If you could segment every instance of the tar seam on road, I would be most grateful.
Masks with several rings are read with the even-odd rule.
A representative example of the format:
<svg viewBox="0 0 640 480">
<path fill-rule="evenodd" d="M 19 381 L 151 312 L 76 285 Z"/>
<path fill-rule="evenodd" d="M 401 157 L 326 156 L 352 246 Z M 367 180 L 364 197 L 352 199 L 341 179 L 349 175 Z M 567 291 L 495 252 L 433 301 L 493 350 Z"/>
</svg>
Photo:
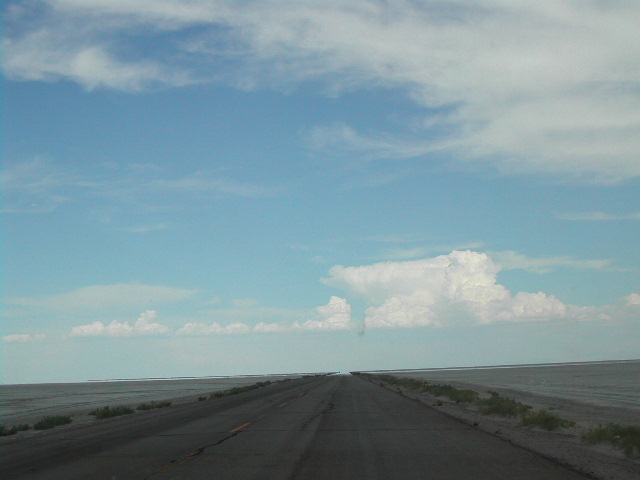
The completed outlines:
<svg viewBox="0 0 640 480">
<path fill-rule="evenodd" d="M 305 428 L 312 422 L 317 418 L 325 414 L 330 412 L 332 409 L 336 407 L 336 405 L 332 403 L 329 403 L 327 407 L 320 412 L 314 415 L 307 420 L 301 425 L 300 430 L 302 430 Z"/>
<path fill-rule="evenodd" d="M 240 430 L 235 429 L 239 431 L 232 431 L 231 435 L 229 435 L 218 441 L 212 444 L 204 446 L 180 459 L 173 460 L 168 464 L 156 471 L 147 476 L 144 480 L 147 480 L 155 476 L 166 472 L 186 462 L 203 453 L 207 449 L 219 445 L 240 433 Z M 246 423 L 242 428 L 247 425 Z"/>
</svg>

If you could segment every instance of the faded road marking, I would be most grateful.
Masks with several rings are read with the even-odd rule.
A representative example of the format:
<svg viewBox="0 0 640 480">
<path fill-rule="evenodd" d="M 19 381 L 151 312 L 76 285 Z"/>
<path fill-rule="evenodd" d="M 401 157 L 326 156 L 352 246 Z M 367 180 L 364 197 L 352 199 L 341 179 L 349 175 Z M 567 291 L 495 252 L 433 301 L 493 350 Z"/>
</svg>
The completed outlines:
<svg viewBox="0 0 640 480">
<path fill-rule="evenodd" d="M 246 423 L 230 431 L 231 433 L 235 433 L 238 432 L 243 429 L 250 425 L 250 423 Z"/>
</svg>

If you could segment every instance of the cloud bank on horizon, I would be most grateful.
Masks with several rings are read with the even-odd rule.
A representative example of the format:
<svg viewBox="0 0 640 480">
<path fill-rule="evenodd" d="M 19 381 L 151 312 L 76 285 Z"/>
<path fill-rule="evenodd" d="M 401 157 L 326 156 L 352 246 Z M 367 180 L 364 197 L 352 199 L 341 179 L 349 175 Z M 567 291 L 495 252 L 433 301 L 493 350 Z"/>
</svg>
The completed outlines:
<svg viewBox="0 0 640 480">
<path fill-rule="evenodd" d="M 330 269 L 328 278 L 321 279 L 323 283 L 341 289 L 354 296 L 364 298 L 368 306 L 361 323 L 352 317 L 352 309 L 346 298 L 332 296 L 327 305 L 316 307 L 314 316 L 304 321 L 284 322 L 261 322 L 259 310 L 255 312 L 254 323 L 234 321 L 223 324 L 216 321 L 211 323 L 189 322 L 175 331 L 165 325 L 156 322 L 157 311 L 149 310 L 142 313 L 133 325 L 116 320 L 108 324 L 99 321 L 72 327 L 69 337 L 119 337 L 152 336 L 174 334 L 179 336 L 200 337 L 230 334 L 359 331 L 374 328 L 402 328 L 433 327 L 442 328 L 464 325 L 486 325 L 498 322 L 591 321 L 609 321 L 637 315 L 640 304 L 640 293 L 631 293 L 617 305 L 601 306 L 578 306 L 565 304 L 554 296 L 541 292 L 517 292 L 514 296 L 505 286 L 496 282 L 499 269 L 488 254 L 467 250 L 425 259 L 408 261 L 390 261 L 355 267 L 335 266 Z M 44 334 L 12 334 L 4 337 L 6 343 L 40 341 L 45 338 Z M 84 290 L 60 297 L 83 299 Z M 118 289 L 107 286 L 105 290 L 112 293 Z M 247 300 L 237 303 L 253 307 Z"/>
<path fill-rule="evenodd" d="M 501 322 L 568 320 L 610 320 L 611 316 L 606 311 L 614 307 L 591 307 L 567 305 L 554 296 L 541 292 L 518 292 L 514 295 L 504 286 L 497 282 L 498 267 L 487 254 L 468 250 L 453 252 L 433 258 L 401 262 L 384 262 L 366 266 L 354 267 L 334 266 L 330 271 L 330 277 L 322 280 L 326 284 L 342 288 L 356 295 L 365 297 L 371 305 L 365 312 L 364 327 L 369 328 L 421 327 L 427 326 L 442 327 L 464 324 L 479 325 Z M 630 294 L 627 298 L 627 305 L 632 305 L 638 294 Z"/>
<path fill-rule="evenodd" d="M 71 80 L 90 90 L 105 89 L 135 92 L 221 82 L 250 91 L 268 85 L 279 90 L 321 79 L 329 95 L 360 88 L 402 89 L 424 112 L 422 122 L 400 138 L 387 135 L 372 137 L 344 124 L 318 125 L 312 136 L 315 145 L 377 158 L 416 158 L 433 151 L 449 151 L 468 167 L 494 168 L 503 173 L 540 173 L 570 181 L 612 184 L 640 176 L 640 102 L 636 90 L 640 67 L 636 60 L 640 55 L 640 7 L 633 1 L 535 2 L 504 0 L 485 2 L 378 2 L 368 1 L 266 2 L 141 0 L 134 2 L 106 0 L 46 0 L 8 5 L 6 14 L 4 74 L 10 79 L 46 81 Z M 154 38 L 155 48 L 133 48 L 142 38 Z M 435 130 L 449 132 L 433 141 L 424 141 Z"/>
</svg>

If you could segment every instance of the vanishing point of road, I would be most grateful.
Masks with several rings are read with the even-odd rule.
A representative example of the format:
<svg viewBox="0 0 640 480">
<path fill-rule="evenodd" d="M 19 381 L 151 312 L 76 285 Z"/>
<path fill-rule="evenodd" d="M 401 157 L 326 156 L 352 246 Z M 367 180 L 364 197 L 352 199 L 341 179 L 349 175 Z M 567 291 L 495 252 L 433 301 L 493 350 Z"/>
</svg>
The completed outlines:
<svg viewBox="0 0 640 480">
<path fill-rule="evenodd" d="M 544 458 L 449 417 L 425 405 L 356 376 L 322 376 L 281 383 L 235 396 L 174 406 L 170 408 L 110 419 L 90 425 L 72 426 L 3 444 L 0 448 L 0 476 L 4 479 L 163 480 L 176 479 L 328 479 L 332 480 L 353 479 L 463 479 L 575 480 L 588 478 Z"/>
</svg>

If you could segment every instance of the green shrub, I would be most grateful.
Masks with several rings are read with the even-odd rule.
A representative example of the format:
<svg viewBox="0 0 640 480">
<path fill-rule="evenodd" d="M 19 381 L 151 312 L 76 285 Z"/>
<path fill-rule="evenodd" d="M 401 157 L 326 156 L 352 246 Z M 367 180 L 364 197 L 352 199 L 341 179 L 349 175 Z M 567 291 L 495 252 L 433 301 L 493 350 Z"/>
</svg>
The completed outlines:
<svg viewBox="0 0 640 480">
<path fill-rule="evenodd" d="M 478 399 L 478 393 L 472 390 L 459 389 L 450 385 L 431 384 L 426 382 L 410 378 L 403 378 L 390 375 L 378 375 L 373 377 L 374 379 L 393 385 L 416 391 L 426 392 L 436 396 L 444 396 L 457 403 L 471 403 Z"/>
<path fill-rule="evenodd" d="M 559 428 L 568 428 L 575 425 L 575 422 L 567 420 L 545 410 L 533 413 L 529 413 L 522 416 L 522 424 L 529 427 L 538 426 L 546 430 L 555 430 Z"/>
<path fill-rule="evenodd" d="M 472 390 L 452 388 L 447 394 L 448 398 L 449 398 L 456 403 L 471 403 L 477 400 L 479 397 L 478 393 Z"/>
<path fill-rule="evenodd" d="M 221 391 L 211 393 L 208 397 L 212 399 L 235 395 L 271 385 L 274 382 L 268 381 L 261 381 L 254 384 L 238 387 L 233 387 L 229 389 Z M 277 383 L 290 381 L 290 379 L 278 380 Z"/>
<path fill-rule="evenodd" d="M 531 406 L 523 404 L 509 397 L 502 397 L 496 392 L 490 392 L 490 398 L 486 399 L 479 399 L 475 402 L 480 408 L 479 410 L 482 415 L 496 415 L 508 417 L 521 416 L 527 414 L 532 408 Z"/>
<path fill-rule="evenodd" d="M 635 451 L 640 453 L 640 427 L 634 426 L 622 426 L 618 424 L 610 424 L 605 427 L 600 426 L 595 429 L 591 429 L 581 436 L 583 442 L 591 444 L 606 442 L 613 444 L 617 448 L 621 449 L 629 457 L 633 456 Z"/>
<path fill-rule="evenodd" d="M 94 416 L 98 419 L 104 419 L 112 417 L 130 414 L 134 413 L 134 410 L 129 407 L 124 406 L 120 406 L 112 407 L 107 406 L 102 408 L 96 409 L 89 413 Z"/>
<path fill-rule="evenodd" d="M 521 417 L 523 424 L 530 427 L 537 426 L 549 430 L 554 430 L 558 428 L 567 428 L 576 424 L 575 423 L 561 418 L 545 410 L 533 413 L 531 406 L 519 402 L 512 398 L 500 396 L 497 392 L 489 391 L 490 397 L 483 399 L 474 390 L 460 389 L 450 385 L 434 384 L 410 378 L 404 378 L 386 374 L 381 375 L 359 374 L 366 378 L 392 385 L 398 386 L 417 391 L 427 392 L 437 397 L 446 397 L 457 403 L 473 403 L 479 406 L 479 412 L 484 415 L 497 415 L 507 417 Z M 433 406 L 441 406 L 442 402 L 438 400 Z"/>
<path fill-rule="evenodd" d="M 4 425 L 0 425 L 0 436 L 8 436 L 13 435 L 20 431 L 24 431 L 29 430 L 30 426 L 26 424 L 22 424 L 18 425 L 15 425 L 10 428 L 7 429 Z"/>
<path fill-rule="evenodd" d="M 54 427 L 71 423 L 72 419 L 68 416 L 47 416 L 42 419 L 34 424 L 33 428 L 36 430 L 42 430 L 54 428 Z"/>
<path fill-rule="evenodd" d="M 203 401 L 207 399 L 207 397 L 205 396 L 199 396 L 198 399 L 198 401 Z"/>
<path fill-rule="evenodd" d="M 151 401 L 153 402 L 145 403 L 141 404 L 136 407 L 136 410 L 148 410 L 155 409 L 166 408 L 171 406 L 171 402 L 167 401 Z"/>
</svg>

